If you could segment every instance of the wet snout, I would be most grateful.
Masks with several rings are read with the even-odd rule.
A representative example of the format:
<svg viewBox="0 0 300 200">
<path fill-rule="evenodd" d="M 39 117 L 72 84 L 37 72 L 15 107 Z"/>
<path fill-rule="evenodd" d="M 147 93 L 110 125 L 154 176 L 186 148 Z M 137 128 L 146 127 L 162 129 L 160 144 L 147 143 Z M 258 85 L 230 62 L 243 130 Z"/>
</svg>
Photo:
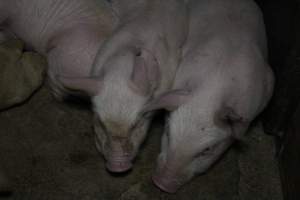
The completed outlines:
<svg viewBox="0 0 300 200">
<path fill-rule="evenodd" d="M 110 145 L 110 149 L 107 156 L 106 160 L 107 160 L 106 164 L 106 168 L 111 172 L 118 173 L 125 172 L 131 169 L 133 165 L 132 162 L 131 150 L 130 145 L 128 138 L 113 137 Z"/>
</svg>

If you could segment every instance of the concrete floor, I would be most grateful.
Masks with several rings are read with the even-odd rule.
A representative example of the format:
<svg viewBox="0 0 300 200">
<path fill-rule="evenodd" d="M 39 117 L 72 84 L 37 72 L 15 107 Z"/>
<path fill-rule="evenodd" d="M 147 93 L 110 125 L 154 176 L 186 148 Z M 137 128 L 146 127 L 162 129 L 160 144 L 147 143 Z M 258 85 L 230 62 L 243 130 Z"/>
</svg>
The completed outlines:
<svg viewBox="0 0 300 200">
<path fill-rule="evenodd" d="M 0 113 L 0 166 L 4 166 L 14 185 L 14 193 L 0 198 L 4 200 L 186 200 L 236 200 L 240 199 L 249 200 L 271 199 L 276 200 L 282 200 L 278 171 L 274 156 L 274 146 L 272 138 L 263 134 L 259 124 L 252 128 L 245 142 L 239 150 L 232 148 L 224 156 L 207 174 L 198 177 L 188 184 L 175 195 L 166 194 L 154 187 L 150 180 L 160 145 L 160 137 L 163 125 L 160 121 L 155 122 L 150 132 L 149 137 L 138 157 L 133 171 L 125 175 L 117 176 L 109 174 L 105 169 L 103 157 L 95 150 L 91 120 L 92 116 L 90 111 L 86 108 L 58 102 L 52 98 L 48 89 L 43 86 L 29 101 L 22 105 Z"/>
</svg>

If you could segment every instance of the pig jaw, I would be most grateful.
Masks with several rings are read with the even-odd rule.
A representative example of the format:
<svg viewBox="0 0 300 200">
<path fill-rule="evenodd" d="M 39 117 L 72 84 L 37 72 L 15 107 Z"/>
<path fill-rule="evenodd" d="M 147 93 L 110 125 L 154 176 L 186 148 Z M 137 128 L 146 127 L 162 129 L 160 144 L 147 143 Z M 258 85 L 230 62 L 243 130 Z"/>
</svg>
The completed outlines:
<svg viewBox="0 0 300 200">
<path fill-rule="evenodd" d="M 165 168 L 157 170 L 152 177 L 152 180 L 155 185 L 161 190 L 168 193 L 176 193 L 178 189 L 185 183 L 178 178 L 179 176 L 166 167 Z"/>
<path fill-rule="evenodd" d="M 172 164 L 171 162 L 175 160 L 171 161 L 169 158 L 167 162 L 166 159 L 166 155 L 163 153 L 161 153 L 158 158 L 157 164 L 157 168 L 152 176 L 152 180 L 155 185 L 161 190 L 168 193 L 173 193 L 177 192 L 182 185 L 188 181 L 189 181 L 190 177 L 186 175 L 189 175 L 187 174 L 183 174 L 184 170 L 182 167 L 183 165 L 176 163 Z"/>
<path fill-rule="evenodd" d="M 227 138 L 222 142 L 216 146 L 214 152 L 210 155 L 198 157 L 194 157 L 191 155 L 183 153 L 170 150 L 170 148 L 162 147 L 163 149 L 158 158 L 157 163 L 157 168 L 152 177 L 154 184 L 163 191 L 170 193 L 174 193 L 178 191 L 183 185 L 190 181 L 194 177 L 199 174 L 206 172 L 220 157 L 232 143 L 232 139 Z"/>
</svg>

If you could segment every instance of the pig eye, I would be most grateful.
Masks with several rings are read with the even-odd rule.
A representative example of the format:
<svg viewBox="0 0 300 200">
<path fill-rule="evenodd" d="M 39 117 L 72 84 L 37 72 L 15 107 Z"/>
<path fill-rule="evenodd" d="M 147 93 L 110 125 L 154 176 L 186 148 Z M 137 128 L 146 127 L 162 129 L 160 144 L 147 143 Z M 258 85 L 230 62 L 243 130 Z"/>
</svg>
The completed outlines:
<svg viewBox="0 0 300 200">
<path fill-rule="evenodd" d="M 141 56 L 142 52 L 141 54 L 141 51 L 138 51 L 136 54 L 137 57 Z"/>
<path fill-rule="evenodd" d="M 204 149 L 201 153 L 202 155 L 206 155 L 210 153 L 212 149 L 213 148 L 208 147 Z"/>
<path fill-rule="evenodd" d="M 211 152 L 213 148 L 212 147 L 208 147 L 206 148 L 199 153 L 195 155 L 195 158 L 206 156 L 208 156 Z"/>
</svg>

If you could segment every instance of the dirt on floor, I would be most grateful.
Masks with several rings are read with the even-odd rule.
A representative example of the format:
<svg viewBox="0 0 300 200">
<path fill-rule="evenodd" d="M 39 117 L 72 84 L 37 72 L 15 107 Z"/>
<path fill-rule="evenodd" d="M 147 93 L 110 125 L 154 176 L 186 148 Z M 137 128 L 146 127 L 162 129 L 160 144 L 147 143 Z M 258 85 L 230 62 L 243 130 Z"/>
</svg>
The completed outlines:
<svg viewBox="0 0 300 200">
<path fill-rule="evenodd" d="M 103 158 L 97 151 L 94 144 L 94 137 L 92 125 L 92 114 L 88 107 L 58 102 L 52 97 L 47 87 L 43 87 L 26 103 L 0 113 L 0 166 L 4 167 L 12 181 L 14 192 L 0 198 L 4 200 L 187 200 L 258 200 L 262 199 L 269 200 L 282 200 L 281 189 L 275 155 L 273 139 L 263 133 L 259 122 L 253 127 L 240 148 L 231 148 L 217 164 L 204 175 L 197 177 L 174 195 L 170 195 L 160 191 L 151 183 L 151 174 L 154 170 L 156 158 L 160 148 L 160 139 L 163 128 L 163 123 L 161 119 L 155 121 L 150 131 L 149 136 L 139 155 L 131 172 L 123 175 L 112 175 L 106 171 Z"/>
</svg>

